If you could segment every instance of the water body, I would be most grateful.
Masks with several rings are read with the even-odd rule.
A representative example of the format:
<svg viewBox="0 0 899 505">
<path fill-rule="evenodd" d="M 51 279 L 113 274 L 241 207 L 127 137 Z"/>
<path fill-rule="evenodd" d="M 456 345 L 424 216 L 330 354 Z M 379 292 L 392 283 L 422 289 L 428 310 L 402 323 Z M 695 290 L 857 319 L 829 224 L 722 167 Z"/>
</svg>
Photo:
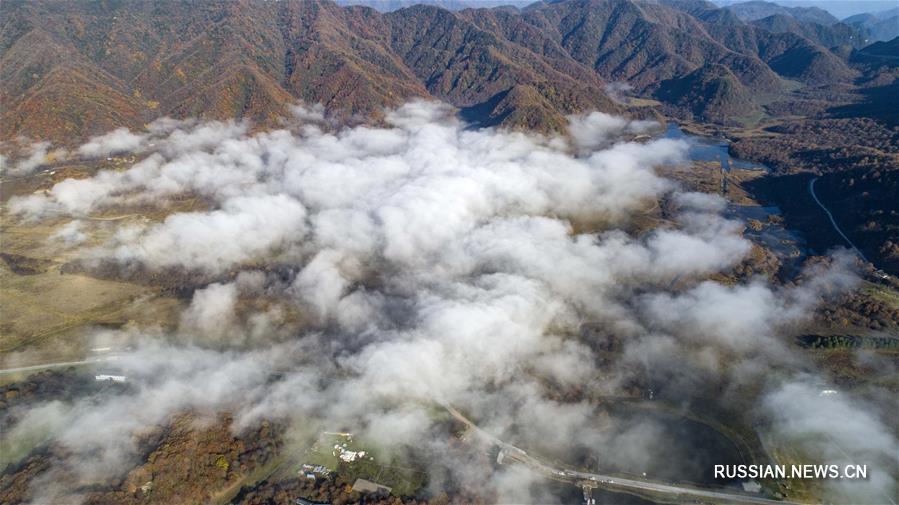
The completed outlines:
<svg viewBox="0 0 899 505">
<path fill-rule="evenodd" d="M 723 486 L 737 483 L 731 480 L 714 480 L 713 468 L 715 464 L 737 464 L 746 463 L 736 445 L 728 438 L 707 424 L 683 416 L 671 411 L 655 408 L 652 402 L 638 403 L 622 403 L 607 409 L 612 426 L 624 428 L 621 440 L 629 440 L 621 449 L 634 448 L 636 453 L 629 454 L 623 449 L 616 458 L 608 458 L 607 454 L 597 454 L 596 473 L 619 473 L 640 476 L 645 473 L 648 479 L 673 483 L 684 483 L 713 486 Z M 642 438 L 655 441 L 643 445 Z"/>
<path fill-rule="evenodd" d="M 719 161 L 724 170 L 728 172 L 732 168 L 751 170 L 761 170 L 768 171 L 767 167 L 762 164 L 732 157 L 728 152 L 729 144 L 726 140 L 699 136 L 686 133 L 676 123 L 670 122 L 661 138 L 684 140 L 688 142 L 689 146 L 688 156 L 691 160 L 708 162 Z"/>
<path fill-rule="evenodd" d="M 715 480 L 713 470 L 715 464 L 745 464 L 751 462 L 746 461 L 733 441 L 707 424 L 646 404 L 622 403 L 611 408 L 607 411 L 613 426 L 631 428 L 625 437 L 633 437 L 633 446 L 640 445 L 640 432 L 666 443 L 655 443 L 644 447 L 639 457 L 627 457 L 623 451 L 612 458 L 585 448 L 567 454 L 579 465 L 600 473 L 618 473 L 640 477 L 645 473 L 648 479 L 677 483 L 742 490 L 739 480 Z M 781 210 L 775 206 L 739 205 L 730 203 L 724 213 L 727 217 L 745 222 L 756 219 L 760 224 L 755 228 L 747 226 L 744 233 L 747 238 L 772 251 L 788 263 L 798 264 L 806 254 L 805 243 L 798 233 L 784 228 L 777 219 L 771 220 L 768 216 L 781 216 Z M 719 162 L 724 173 L 736 169 L 769 171 L 765 165 L 732 157 L 728 151 L 729 144 L 726 140 L 693 135 L 685 132 L 676 123 L 669 123 L 661 138 L 681 139 L 689 143 L 688 158 L 694 161 Z M 626 494 L 597 489 L 592 493 L 598 504 L 647 505 L 655 503 L 650 500 Z M 555 483 L 535 484 L 559 499 L 563 503 L 583 503 L 583 495 L 580 489 L 569 484 Z"/>
<path fill-rule="evenodd" d="M 744 236 L 755 243 L 773 252 L 782 260 L 797 261 L 801 260 L 807 256 L 807 246 L 803 237 L 797 232 L 784 228 L 780 223 L 768 221 L 769 216 L 781 216 L 781 210 L 775 206 L 754 206 L 730 204 L 725 212 L 725 216 L 745 222 L 753 219 L 761 223 L 760 228 L 756 229 L 747 226 L 744 231 Z"/>
<path fill-rule="evenodd" d="M 801 261 L 807 254 L 807 248 L 804 240 L 799 233 L 786 229 L 776 220 L 770 221 L 769 216 L 782 217 L 782 211 L 776 206 L 741 205 L 730 203 L 724 214 L 728 217 L 746 222 L 752 219 L 760 223 L 759 229 L 747 227 L 744 234 L 747 238 L 771 251 L 787 262 Z M 688 158 L 694 161 L 712 162 L 719 161 L 724 172 L 730 172 L 732 168 L 748 170 L 758 170 L 769 171 L 768 167 L 759 163 L 732 157 L 728 152 L 729 144 L 726 140 L 689 134 L 685 132 L 675 123 L 669 123 L 662 137 L 683 140 L 689 143 Z"/>
</svg>

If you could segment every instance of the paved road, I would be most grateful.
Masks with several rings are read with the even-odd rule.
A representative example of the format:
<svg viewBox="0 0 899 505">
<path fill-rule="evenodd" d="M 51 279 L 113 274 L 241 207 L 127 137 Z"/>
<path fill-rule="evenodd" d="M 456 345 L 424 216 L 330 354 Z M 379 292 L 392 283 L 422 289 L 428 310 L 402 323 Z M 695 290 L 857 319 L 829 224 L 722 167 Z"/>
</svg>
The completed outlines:
<svg viewBox="0 0 899 505">
<path fill-rule="evenodd" d="M 43 370 L 48 369 L 68 367 L 110 361 L 114 361 L 120 357 L 111 354 L 110 356 L 103 356 L 88 358 L 84 360 L 76 361 L 50 363 L 34 365 L 22 367 L 4 369 L 0 369 L 0 375 Z"/>
<path fill-rule="evenodd" d="M 501 449 L 504 461 L 513 461 L 523 464 L 548 478 L 567 482 L 577 485 L 590 485 L 595 483 L 597 487 L 627 490 L 638 490 L 669 495 L 668 498 L 682 498 L 686 500 L 700 498 L 735 503 L 770 505 L 801 505 L 794 502 L 773 500 L 755 496 L 722 492 L 650 481 L 630 479 L 615 476 L 583 472 L 551 466 L 511 444 L 505 442 L 483 430 L 450 405 L 444 405 L 448 412 L 484 440 Z M 60 362 L 5 369 L 0 370 L 0 375 L 112 361 L 119 359 L 117 355 L 93 357 L 78 361 Z"/>
<path fill-rule="evenodd" d="M 502 452 L 503 461 L 512 460 L 523 464 L 551 479 L 566 481 L 578 485 L 595 483 L 599 487 L 610 489 L 638 490 L 670 495 L 666 498 L 681 498 L 685 500 L 706 499 L 722 502 L 769 505 L 800 505 L 795 502 L 774 500 L 755 496 L 715 491 L 658 482 L 630 479 L 614 476 L 575 471 L 551 466 L 528 454 L 524 451 L 495 437 L 481 429 L 458 411 L 449 405 L 443 405 L 453 417 L 466 425 L 484 439 L 499 447 Z"/>
<path fill-rule="evenodd" d="M 855 245 L 843 232 L 839 227 L 832 214 L 816 195 L 814 188 L 815 182 L 819 179 L 816 177 L 809 182 L 809 191 L 816 202 L 827 215 L 832 225 L 837 232 L 864 261 L 868 262 L 867 258 L 864 255 Z"/>
<path fill-rule="evenodd" d="M 656 482 L 638 480 L 573 471 L 565 471 L 566 475 L 570 475 L 578 479 L 599 483 L 611 488 L 635 489 L 679 496 L 686 498 L 703 498 L 729 502 L 752 504 L 781 505 L 790 504 L 794 502 L 773 500 L 755 496 L 737 494 L 707 490 L 682 486 L 672 485 Z"/>
</svg>

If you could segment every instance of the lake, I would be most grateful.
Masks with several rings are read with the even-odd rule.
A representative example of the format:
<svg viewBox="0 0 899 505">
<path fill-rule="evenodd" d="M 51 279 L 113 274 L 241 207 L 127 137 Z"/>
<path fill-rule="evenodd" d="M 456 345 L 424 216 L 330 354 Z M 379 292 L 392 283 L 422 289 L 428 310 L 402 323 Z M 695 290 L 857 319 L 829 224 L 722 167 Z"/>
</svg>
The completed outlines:
<svg viewBox="0 0 899 505">
<path fill-rule="evenodd" d="M 759 163 L 732 157 L 729 153 L 729 144 L 727 140 L 693 135 L 685 132 L 675 122 L 669 122 L 662 138 L 685 140 L 689 145 L 688 158 L 697 161 L 720 161 L 722 166 L 727 172 L 732 168 L 751 170 L 761 170 L 768 171 L 768 167 Z"/>
</svg>

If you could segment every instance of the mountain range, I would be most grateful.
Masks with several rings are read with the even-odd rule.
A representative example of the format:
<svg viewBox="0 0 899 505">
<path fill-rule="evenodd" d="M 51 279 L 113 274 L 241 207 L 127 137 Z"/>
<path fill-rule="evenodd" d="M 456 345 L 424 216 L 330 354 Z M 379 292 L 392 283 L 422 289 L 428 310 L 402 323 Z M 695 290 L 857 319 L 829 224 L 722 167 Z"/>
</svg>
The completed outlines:
<svg viewBox="0 0 899 505">
<path fill-rule="evenodd" d="M 64 2 L 12 0 L 4 3 L 0 42 L 0 100 L 2 104 L 2 139 L 21 135 L 64 143 L 122 126 L 137 128 L 156 117 L 248 118 L 261 125 L 276 124 L 285 113 L 285 105 L 299 101 L 323 104 L 334 116 L 379 118 L 384 109 L 416 97 L 435 98 L 449 102 L 478 122 L 544 130 L 560 129 L 566 114 L 588 110 L 651 116 L 655 112 L 632 107 L 607 92 L 610 82 L 629 89 L 634 96 L 660 100 L 673 109 L 710 121 L 726 123 L 757 113 L 763 100 L 789 89 L 791 80 L 814 84 L 851 81 L 858 73 L 848 64 L 848 56 L 861 42 L 843 23 L 830 26 L 778 15 L 746 23 L 732 11 L 701 0 L 571 0 L 533 4 L 523 9 L 504 7 L 452 11 L 429 5 L 418 5 L 385 13 L 361 6 L 341 6 L 327 0 L 166 2 L 103 0 Z"/>
<path fill-rule="evenodd" d="M 843 20 L 843 23 L 865 30 L 873 40 L 884 41 L 892 39 L 899 36 L 899 7 L 892 9 L 876 13 L 867 13 L 851 16 Z"/>
<path fill-rule="evenodd" d="M 825 10 L 818 7 L 796 7 L 784 6 L 771 2 L 756 0 L 733 4 L 726 6 L 726 8 L 738 16 L 741 20 L 748 21 L 754 21 L 776 15 L 790 17 L 800 21 L 815 23 L 825 25 L 832 25 L 840 22 L 837 18 Z"/>
</svg>

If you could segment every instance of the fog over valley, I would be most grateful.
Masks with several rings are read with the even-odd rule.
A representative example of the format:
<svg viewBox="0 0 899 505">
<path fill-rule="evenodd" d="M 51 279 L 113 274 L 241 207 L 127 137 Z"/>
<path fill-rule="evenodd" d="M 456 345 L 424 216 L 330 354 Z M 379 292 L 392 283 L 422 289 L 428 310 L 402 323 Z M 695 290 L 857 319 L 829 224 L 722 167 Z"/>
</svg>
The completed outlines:
<svg viewBox="0 0 899 505">
<path fill-rule="evenodd" d="M 322 433 L 348 433 L 376 460 L 422 473 L 418 497 L 455 491 L 454 502 L 568 503 L 529 465 L 496 464 L 510 448 L 485 442 L 478 430 L 561 468 L 623 473 L 658 481 L 705 483 L 717 459 L 704 453 L 698 432 L 721 437 L 739 463 L 769 462 L 764 451 L 797 463 L 867 464 L 868 480 L 825 480 L 807 496 L 827 496 L 831 502 L 880 503 L 897 493 L 896 397 L 887 379 L 841 389 L 825 365 L 793 343 L 834 303 L 858 289 L 865 275 L 855 256 L 843 248 L 797 261 L 790 279 L 758 269 L 761 250 L 727 198 L 691 187 L 690 139 L 662 138 L 663 124 L 596 112 L 570 115 L 566 135 L 471 127 L 441 102 L 417 100 L 387 111 L 381 124 L 348 126 L 335 120 L 320 106 L 295 105 L 280 129 L 255 128 L 250 121 L 155 120 L 142 130 L 114 129 L 73 148 L 23 140 L 6 146 L 3 175 L 19 182 L 51 173 L 52 183 L 33 192 L 19 192 L 5 201 L 4 227 L 33 230 L 27 246 L 57 263 L 31 278 L 47 283 L 84 278 L 72 298 L 90 297 L 95 282 L 106 290 L 134 290 L 114 322 L 80 326 L 68 347 L 14 348 L 3 356 L 4 370 L 65 360 L 88 360 L 97 372 L 124 377 L 118 385 L 87 378 L 45 398 L 9 395 L 1 416 L 5 489 L 24 493 L 30 503 L 99 503 L 169 497 L 174 503 L 251 497 L 252 470 L 275 461 L 294 478 Z M 234 493 L 213 496 L 213 490 L 165 492 L 160 474 L 147 468 L 160 454 L 155 440 L 176 440 L 180 429 L 206 432 L 219 425 L 235 440 L 273 440 L 267 446 L 216 459 Z M 895 377 L 895 360 L 867 351 L 862 366 Z M 460 424 L 453 411 L 478 426 Z M 91 162 L 99 169 L 77 172 Z"/>
</svg>

